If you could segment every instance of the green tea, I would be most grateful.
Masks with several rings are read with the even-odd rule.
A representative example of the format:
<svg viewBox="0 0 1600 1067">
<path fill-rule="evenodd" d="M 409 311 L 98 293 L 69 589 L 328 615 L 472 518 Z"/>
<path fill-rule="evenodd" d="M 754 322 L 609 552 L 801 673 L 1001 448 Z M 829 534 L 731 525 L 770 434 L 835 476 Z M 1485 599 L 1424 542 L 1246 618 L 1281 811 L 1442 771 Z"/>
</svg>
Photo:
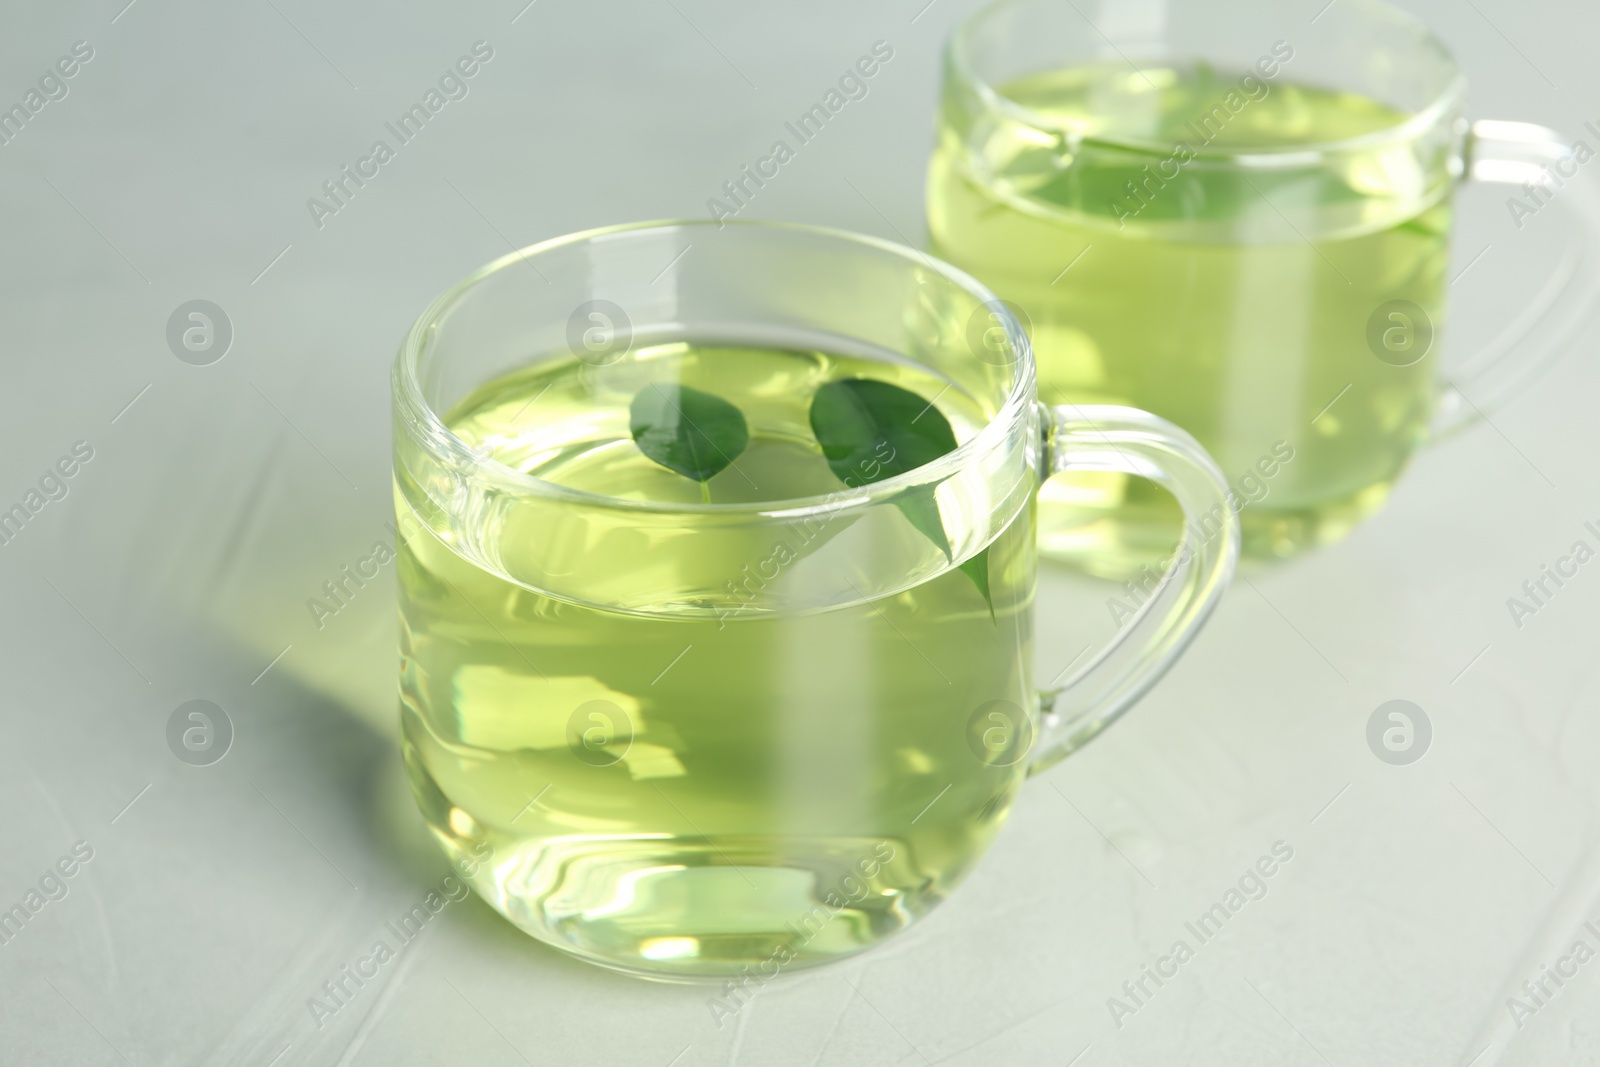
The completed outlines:
<svg viewBox="0 0 1600 1067">
<path fill-rule="evenodd" d="M 833 959 L 885 939 L 941 899 L 976 860 L 1001 824 L 1020 785 L 1038 711 L 1030 674 L 1034 517 L 1027 505 L 987 547 L 988 600 L 955 557 L 906 590 L 793 612 L 768 610 L 742 593 L 848 532 L 850 520 L 823 516 L 792 544 L 777 545 L 764 527 L 667 553 L 621 511 L 594 510 L 568 529 L 581 543 L 531 535 L 543 520 L 491 505 L 442 516 L 404 474 L 397 478 L 397 509 L 412 530 L 401 547 L 404 753 L 425 819 L 477 891 L 526 932 L 605 965 L 649 974 L 758 975 Z M 965 442 L 991 417 L 956 385 L 899 362 L 818 352 L 671 343 L 642 346 L 608 367 L 561 359 L 533 364 L 474 390 L 445 416 L 451 431 L 482 455 L 559 487 L 619 500 L 696 506 L 788 502 L 844 491 L 808 426 L 808 405 L 825 383 L 862 378 L 888 382 L 927 399 Z M 728 467 L 701 484 L 650 461 L 630 435 L 630 401 L 658 383 L 703 390 L 734 404 L 749 420 L 749 443 Z M 519 579 L 563 549 L 606 564 L 591 583 L 556 594 Z M 726 574 L 729 597 L 664 595 L 651 603 L 628 597 L 652 582 L 664 589 L 696 587 L 698 572 Z M 930 551 L 924 531 L 886 507 L 909 555 Z M 980 516 L 944 515 L 952 531 Z"/>
<path fill-rule="evenodd" d="M 1192 432 L 1212 454 L 1237 493 L 1246 552 L 1279 556 L 1339 537 L 1379 506 L 1426 429 L 1434 401 L 1434 359 L 1379 358 L 1368 339 L 1376 320 L 1421 356 L 1442 318 L 1450 212 L 1443 168 L 1403 140 L 1375 137 L 1333 150 L 1328 145 L 1390 130 L 1406 117 L 1362 96 L 1191 66 L 1133 72 L 1121 65 L 1053 70 L 1004 85 L 1002 95 L 1034 115 L 1027 124 L 996 109 L 973 121 L 952 98 L 947 103 L 927 188 L 932 251 L 976 276 L 1030 318 L 1042 400 L 1052 404 L 1123 403 L 1163 416 Z M 1179 516 L 1168 495 L 1149 482 L 1109 473 L 1053 479 L 1040 497 L 1041 550 L 1104 572 L 1124 572 L 1166 554 L 1178 534 Z M 1390 301 L 1408 301 L 1423 313 L 1389 319 Z"/>
</svg>

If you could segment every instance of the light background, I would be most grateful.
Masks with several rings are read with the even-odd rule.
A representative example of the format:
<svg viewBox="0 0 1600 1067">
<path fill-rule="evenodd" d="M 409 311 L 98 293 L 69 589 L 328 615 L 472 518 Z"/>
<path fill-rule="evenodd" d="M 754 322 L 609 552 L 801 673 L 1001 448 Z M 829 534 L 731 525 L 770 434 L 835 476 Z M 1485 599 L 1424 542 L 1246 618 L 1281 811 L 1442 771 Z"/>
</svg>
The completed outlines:
<svg viewBox="0 0 1600 1067">
<path fill-rule="evenodd" d="M 311 4 L 308 0 L 118 0 L 9 6 L 0 16 L 0 102 L 13 103 L 79 39 L 95 56 L 0 155 L 3 383 L 0 406 L 0 508 L 11 506 L 80 439 L 95 456 L 0 554 L 0 909 L 11 907 L 80 839 L 95 856 L 0 954 L 0 1061 L 8 1065 L 804 1064 L 1555 1064 L 1600 1062 L 1600 962 L 1591 962 L 1519 1030 L 1504 1002 L 1600 915 L 1598 562 L 1518 629 L 1505 601 L 1600 519 L 1594 337 L 1487 424 L 1420 455 L 1388 508 L 1342 545 L 1237 583 L 1186 658 L 1131 716 L 1085 751 L 1030 785 L 992 854 L 949 903 L 880 952 L 774 984 L 719 1028 L 700 989 L 642 984 L 569 960 L 519 935 L 477 900 L 454 905 L 320 1030 L 305 1002 L 448 871 L 409 805 L 393 741 L 393 569 L 318 631 L 304 601 L 389 532 L 387 369 L 403 329 L 439 290 L 511 247 L 603 223 L 706 214 L 705 202 L 878 39 L 895 58 L 744 213 L 922 241 L 922 172 L 931 139 L 940 45 L 968 0 L 762 5 L 694 0 Z M 1444 35 L 1472 79 L 1471 114 L 1577 129 L 1600 116 L 1600 12 L 1575 0 L 1444 0 L 1410 5 Z M 1512 228 L 1501 190 L 1466 190 L 1456 269 L 1489 248 L 1454 288 L 1446 342 L 1458 354 L 1514 317 L 1569 236 L 1559 210 Z M 304 204 L 480 38 L 495 56 L 413 143 L 319 230 Z M 1105 1004 L 1280 839 L 1295 855 L 1253 902 L 1119 1030 Z M 1097 603 L 1080 581 L 1048 571 L 1041 592 L 1041 673 L 1048 678 L 1076 654 Z M 237 733 L 227 757 L 208 768 L 180 764 L 165 741 L 172 709 L 198 697 L 223 706 Z M 204 368 L 179 362 L 164 338 L 169 314 L 192 298 L 220 304 L 236 333 L 225 359 Z M 1393 697 L 1425 707 L 1435 736 L 1421 763 L 1392 768 L 1367 750 L 1367 717 Z"/>
</svg>

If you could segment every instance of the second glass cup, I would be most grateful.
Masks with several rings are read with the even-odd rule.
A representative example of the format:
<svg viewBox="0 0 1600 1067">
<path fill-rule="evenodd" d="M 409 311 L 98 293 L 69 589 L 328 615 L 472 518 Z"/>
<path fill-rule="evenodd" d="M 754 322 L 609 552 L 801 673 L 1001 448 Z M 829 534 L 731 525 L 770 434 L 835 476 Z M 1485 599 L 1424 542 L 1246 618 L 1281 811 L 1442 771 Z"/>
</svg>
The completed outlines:
<svg viewBox="0 0 1600 1067">
<path fill-rule="evenodd" d="M 395 363 L 395 495 L 401 530 L 404 756 L 424 819 L 479 894 L 531 935 L 599 965 L 662 978 L 775 972 L 843 957 L 893 935 L 943 899 L 990 845 L 1026 776 L 1085 743 L 1145 691 L 1183 650 L 1216 602 L 1236 563 L 1238 530 L 1221 475 L 1187 433 L 1132 408 L 1041 407 L 1025 333 L 984 287 L 913 249 L 837 232 L 767 224 L 657 223 L 577 234 L 506 256 L 444 295 L 416 321 Z M 1150 479 L 1173 493 L 1190 522 L 1166 580 L 1142 593 L 1143 611 L 1061 688 L 1034 687 L 1035 491 L 1056 471 L 1103 471 Z"/>
<path fill-rule="evenodd" d="M 1585 159 L 1549 130 L 1521 123 L 1465 121 L 1465 79 L 1444 45 L 1412 16 L 1375 0 L 1298 4 L 1261 0 L 1075 6 L 1050 0 L 999 0 L 959 28 L 947 49 L 938 141 L 927 176 L 931 250 L 990 286 L 1028 321 L 1046 402 L 1129 403 L 1169 419 L 1195 434 L 1228 476 L 1241 517 L 1246 554 L 1282 556 L 1337 539 L 1380 506 L 1416 448 L 1491 410 L 1572 337 L 1600 291 L 1600 213 L 1584 183 L 1570 181 Z M 1552 201 L 1584 224 L 1541 296 L 1449 382 L 1439 372 L 1454 192 L 1466 177 L 1515 187 L 1519 228 Z M 1148 484 L 1110 474 L 1059 480 L 1043 490 L 1040 521 L 1043 551 L 1101 573 L 1131 572 L 1169 550 L 1178 520 L 1167 496 Z"/>
</svg>

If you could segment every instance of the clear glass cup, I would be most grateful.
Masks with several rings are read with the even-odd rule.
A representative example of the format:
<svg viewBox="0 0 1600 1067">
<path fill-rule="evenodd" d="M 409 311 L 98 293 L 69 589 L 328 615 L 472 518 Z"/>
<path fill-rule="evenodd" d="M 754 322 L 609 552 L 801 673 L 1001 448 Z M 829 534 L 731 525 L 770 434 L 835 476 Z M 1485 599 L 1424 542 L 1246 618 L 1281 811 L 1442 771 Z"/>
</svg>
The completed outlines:
<svg viewBox="0 0 1600 1067">
<path fill-rule="evenodd" d="M 1000 0 L 959 27 L 946 52 L 943 96 L 927 196 L 932 251 L 990 286 L 1028 326 L 1046 402 L 1132 404 L 1184 426 L 1210 451 L 1229 480 L 1247 555 L 1280 557 L 1340 538 L 1379 507 L 1417 447 L 1466 425 L 1507 398 L 1572 338 L 1600 292 L 1595 196 L 1573 176 L 1594 152 L 1531 124 L 1465 120 L 1465 78 L 1443 44 L 1412 16 L 1374 0 L 1341 0 L 1318 9 L 1266 0 L 1225 0 L 1199 5 Z M 1575 241 L 1543 292 L 1526 310 L 1512 308 L 1508 330 L 1446 377 L 1440 368 L 1454 191 L 1466 178 L 1515 186 L 1523 222 L 1549 205 L 1576 214 Z M 1055 480 L 1040 496 L 1041 551 L 1106 574 L 1135 571 L 1169 550 L 1178 522 L 1170 500 L 1152 486 L 1114 473 Z"/>
<path fill-rule="evenodd" d="M 402 712 L 405 760 L 425 821 L 478 893 L 524 931 L 567 952 L 612 968 L 660 978 L 773 973 L 849 955 L 894 934 L 942 900 L 991 843 L 1027 775 L 1064 757 L 1127 709 L 1175 660 L 1214 606 L 1236 563 L 1238 530 L 1221 475 L 1192 437 L 1158 418 L 1129 408 L 1041 406 L 1025 333 L 981 284 L 918 251 L 846 233 L 771 224 L 651 223 L 566 236 L 502 258 L 441 296 L 413 325 L 394 364 L 395 476 L 402 614 Z M 545 481 L 494 458 L 509 437 L 581 427 L 595 454 L 630 448 L 627 399 L 690 343 L 720 348 L 714 387 L 749 411 L 752 440 L 803 435 L 784 415 L 838 369 L 818 353 L 847 357 L 869 377 L 923 382 L 930 408 L 967 414 L 953 452 L 899 476 L 794 498 L 764 499 L 733 467 L 679 501 L 627 498 Z M 1041 479 L 1057 471 L 1110 471 L 1153 480 L 1174 494 L 1191 523 L 1166 579 L 1138 592 L 1143 610 L 1062 686 L 1041 692 L 1033 681 L 1034 498 Z M 466 440 L 454 429 L 463 397 L 523 369 L 560 383 L 522 403 L 496 441 Z M 936 514 L 949 553 L 907 516 Z M 812 353 L 768 374 L 769 352 Z M 827 473 L 814 446 L 794 466 Z M 988 578 L 981 597 L 969 571 L 979 560 Z"/>
</svg>

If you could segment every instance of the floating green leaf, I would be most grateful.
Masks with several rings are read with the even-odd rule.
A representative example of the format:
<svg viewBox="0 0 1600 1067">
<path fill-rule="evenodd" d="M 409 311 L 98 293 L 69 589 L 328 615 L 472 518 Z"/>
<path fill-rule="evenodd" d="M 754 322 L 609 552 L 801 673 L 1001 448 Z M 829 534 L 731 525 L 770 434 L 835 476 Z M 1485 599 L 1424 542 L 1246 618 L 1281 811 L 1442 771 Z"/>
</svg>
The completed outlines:
<svg viewBox="0 0 1600 1067">
<path fill-rule="evenodd" d="M 994 610 L 989 581 L 988 566 L 988 549 L 987 547 L 961 564 L 958 568 L 972 580 L 983 597 L 991 615 L 991 620 L 994 620 Z"/>
<path fill-rule="evenodd" d="M 709 501 L 709 490 L 705 483 L 730 465 L 745 450 L 749 440 L 748 424 L 742 413 L 728 401 L 709 393 L 676 384 L 652 383 L 636 394 L 630 406 L 630 429 L 636 445 L 651 461 L 702 484 L 702 497 Z"/>
<path fill-rule="evenodd" d="M 958 447 L 951 425 L 932 402 L 915 393 L 886 382 L 869 379 L 846 379 L 825 384 L 817 390 L 809 413 L 812 430 L 834 475 L 851 487 L 877 482 L 924 466 Z M 952 550 L 937 505 L 930 490 L 906 492 L 892 500 L 909 522 L 949 559 Z M 959 566 L 977 587 L 994 616 L 987 565 L 987 548 Z"/>
</svg>

